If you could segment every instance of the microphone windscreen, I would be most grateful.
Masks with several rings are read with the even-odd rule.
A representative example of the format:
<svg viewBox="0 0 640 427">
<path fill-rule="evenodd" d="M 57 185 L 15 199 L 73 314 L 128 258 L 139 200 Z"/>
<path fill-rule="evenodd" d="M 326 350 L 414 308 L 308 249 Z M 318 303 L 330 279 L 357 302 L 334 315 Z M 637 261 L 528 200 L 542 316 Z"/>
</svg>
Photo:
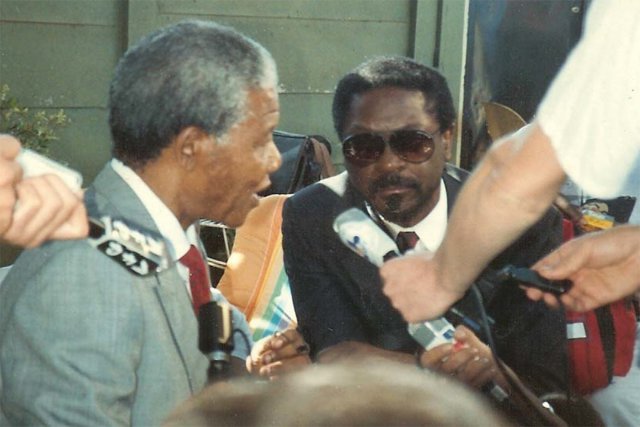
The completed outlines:
<svg viewBox="0 0 640 427">
<path fill-rule="evenodd" d="M 377 266 L 381 266 L 390 255 L 399 255 L 398 250 L 394 241 L 374 223 L 372 219 L 361 210 L 356 208 L 352 208 L 343 212 L 334 220 L 333 227 L 343 243 L 352 250 L 372 263 Z"/>
</svg>

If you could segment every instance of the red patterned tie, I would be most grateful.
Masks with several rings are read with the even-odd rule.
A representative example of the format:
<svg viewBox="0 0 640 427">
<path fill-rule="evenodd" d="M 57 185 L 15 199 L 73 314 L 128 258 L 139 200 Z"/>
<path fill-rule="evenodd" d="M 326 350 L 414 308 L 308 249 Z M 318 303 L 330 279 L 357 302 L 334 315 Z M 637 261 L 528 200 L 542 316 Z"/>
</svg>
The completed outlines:
<svg viewBox="0 0 640 427">
<path fill-rule="evenodd" d="M 211 298 L 210 288 L 206 271 L 206 266 L 199 250 L 193 245 L 191 245 L 189 250 L 184 256 L 179 259 L 181 263 L 189 269 L 189 280 L 192 297 L 193 306 L 196 316 L 198 316 L 200 306 L 205 303 L 209 302 Z"/>
<path fill-rule="evenodd" d="M 414 248 L 419 240 L 418 236 L 415 232 L 409 231 L 411 232 L 399 232 L 396 238 L 396 243 L 398 248 L 401 253 L 404 253 L 409 250 Z"/>
</svg>

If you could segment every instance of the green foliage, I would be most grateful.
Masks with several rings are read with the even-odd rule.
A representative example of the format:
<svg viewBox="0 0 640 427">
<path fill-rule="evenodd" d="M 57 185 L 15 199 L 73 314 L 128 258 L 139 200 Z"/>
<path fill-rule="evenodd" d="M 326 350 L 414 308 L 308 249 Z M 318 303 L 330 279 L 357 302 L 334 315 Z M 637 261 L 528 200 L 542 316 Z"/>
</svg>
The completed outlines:
<svg viewBox="0 0 640 427">
<path fill-rule="evenodd" d="M 48 154 L 50 142 L 60 139 L 56 135 L 57 130 L 68 125 L 71 122 L 62 109 L 54 114 L 48 114 L 44 111 L 33 112 L 26 107 L 21 106 L 17 100 L 9 95 L 9 87 L 5 84 L 0 89 L 0 133 L 6 133 L 11 134 L 20 140 L 23 146 L 29 148 L 42 154 Z"/>
</svg>

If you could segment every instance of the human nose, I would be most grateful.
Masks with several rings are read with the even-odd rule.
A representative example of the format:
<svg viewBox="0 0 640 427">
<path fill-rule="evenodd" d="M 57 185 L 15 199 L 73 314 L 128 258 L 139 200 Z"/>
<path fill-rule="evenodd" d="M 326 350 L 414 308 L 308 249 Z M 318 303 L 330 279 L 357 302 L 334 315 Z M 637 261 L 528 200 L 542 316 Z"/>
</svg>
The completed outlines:
<svg viewBox="0 0 640 427">
<path fill-rule="evenodd" d="M 406 162 L 396 154 L 387 141 L 385 141 L 385 145 L 384 150 L 379 159 L 378 163 L 382 168 L 387 169 L 392 169 L 394 170 L 403 167 Z"/>
<path fill-rule="evenodd" d="M 268 173 L 272 173 L 276 171 L 281 166 L 282 160 L 280 153 L 272 139 L 267 148 L 268 152 L 266 158 L 266 168 Z"/>
</svg>

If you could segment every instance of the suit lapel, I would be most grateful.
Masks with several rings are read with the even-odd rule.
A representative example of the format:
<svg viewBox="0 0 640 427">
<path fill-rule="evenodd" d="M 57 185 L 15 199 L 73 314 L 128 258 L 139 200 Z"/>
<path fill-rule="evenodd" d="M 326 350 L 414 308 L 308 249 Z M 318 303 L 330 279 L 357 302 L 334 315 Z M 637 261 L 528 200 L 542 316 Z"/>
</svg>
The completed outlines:
<svg viewBox="0 0 640 427">
<path fill-rule="evenodd" d="M 154 294 L 167 322 L 168 327 L 187 375 L 192 392 L 203 385 L 193 379 L 198 378 L 203 373 L 191 372 L 190 367 L 203 365 L 194 359 L 205 357 L 197 349 L 197 342 L 198 326 L 187 290 L 176 267 L 172 267 L 167 270 L 149 277 L 136 279 L 143 281 L 142 286 L 149 288 Z M 108 164 L 99 174 L 85 197 L 89 200 L 88 207 L 91 215 L 99 216 L 106 215 L 124 218 L 129 224 L 158 233 L 159 231 L 147 210 L 133 191 L 128 185 Z"/>
<path fill-rule="evenodd" d="M 198 324 L 185 288 L 182 282 L 183 280 L 175 267 L 162 273 L 154 275 L 157 281 L 153 289 L 164 314 L 174 342 L 188 378 L 192 393 L 203 386 L 193 379 L 200 377 L 201 373 L 191 371 L 190 367 L 199 365 L 195 359 L 205 357 L 198 351 L 193 350 L 197 348 L 198 336 Z"/>
<path fill-rule="evenodd" d="M 443 178 L 447 195 L 447 217 L 452 212 L 453 206 L 464 181 L 469 173 L 452 165 L 447 164 L 443 174 Z"/>
</svg>

